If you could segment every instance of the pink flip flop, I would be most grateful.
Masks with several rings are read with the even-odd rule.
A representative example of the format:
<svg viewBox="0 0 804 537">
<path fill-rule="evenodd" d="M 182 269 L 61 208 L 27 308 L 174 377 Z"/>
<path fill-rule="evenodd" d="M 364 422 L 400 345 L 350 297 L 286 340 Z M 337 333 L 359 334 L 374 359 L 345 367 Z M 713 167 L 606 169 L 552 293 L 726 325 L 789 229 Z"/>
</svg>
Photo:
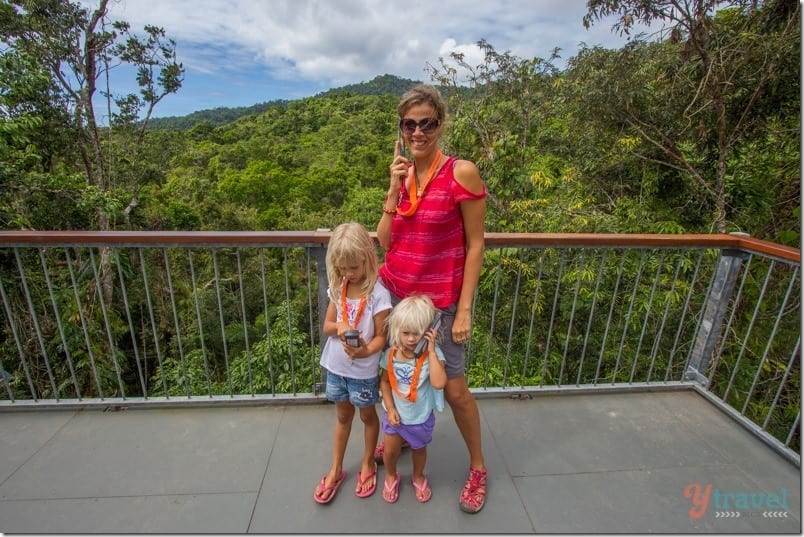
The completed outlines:
<svg viewBox="0 0 804 537">
<path fill-rule="evenodd" d="M 368 480 L 375 478 L 373 483 L 368 489 L 364 490 L 356 490 L 355 494 L 360 498 L 365 498 L 370 496 L 376 491 L 376 486 L 377 464 L 375 463 L 373 471 L 369 473 L 364 477 L 362 477 L 360 471 L 358 471 L 357 478 L 357 487 L 361 489 Z"/>
<path fill-rule="evenodd" d="M 329 485 L 326 485 L 327 474 L 323 476 L 320 482 L 321 492 L 315 491 L 313 496 L 315 501 L 320 504 L 327 504 L 333 500 L 340 486 L 345 479 L 346 475 L 345 471 L 342 471 L 339 479 Z M 331 490 L 331 492 L 328 497 L 324 497 L 325 493 Z"/>
<path fill-rule="evenodd" d="M 397 471 L 394 482 L 389 486 L 386 480 L 384 480 L 384 487 L 383 498 L 386 502 L 391 503 L 395 503 L 398 499 L 399 495 L 398 492 L 400 480 L 399 474 Z"/>
<path fill-rule="evenodd" d="M 428 502 L 432 495 L 432 490 L 428 485 L 428 481 L 426 475 L 422 484 L 420 485 L 416 483 L 413 479 L 411 481 L 416 491 L 416 497 L 419 502 L 422 503 Z M 425 493 L 425 489 L 427 494 L 423 497 L 420 497 L 420 495 Z"/>
</svg>

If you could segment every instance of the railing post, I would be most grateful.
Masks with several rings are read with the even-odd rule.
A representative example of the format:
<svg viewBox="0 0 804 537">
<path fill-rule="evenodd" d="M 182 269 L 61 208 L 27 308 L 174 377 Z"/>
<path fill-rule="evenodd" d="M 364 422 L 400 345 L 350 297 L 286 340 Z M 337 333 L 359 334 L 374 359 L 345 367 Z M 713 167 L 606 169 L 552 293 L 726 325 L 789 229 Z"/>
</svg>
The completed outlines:
<svg viewBox="0 0 804 537">
<path fill-rule="evenodd" d="M 740 250 L 724 249 L 721 253 L 711 289 L 706 301 L 701 322 L 695 337 L 690 359 L 684 375 L 684 380 L 696 382 L 704 387 L 708 386 L 709 380 L 705 373 L 713 354 L 722 329 L 723 322 L 736 286 L 738 276 L 744 260 L 748 258 L 749 254 Z M 736 235 L 748 236 L 743 233 L 732 233 Z"/>
<path fill-rule="evenodd" d="M 323 349 L 326 336 L 324 335 L 323 328 L 329 301 L 327 294 L 328 284 L 326 265 L 326 256 L 327 244 L 314 248 L 312 252 L 316 262 L 316 273 L 318 285 L 317 300 L 318 300 L 319 334 L 319 339 L 322 351 Z M 324 393 L 326 385 L 326 370 L 321 370 L 320 382 L 314 385 L 314 394 Z M 330 232 L 330 228 L 317 228 L 316 233 L 326 233 Z"/>
</svg>

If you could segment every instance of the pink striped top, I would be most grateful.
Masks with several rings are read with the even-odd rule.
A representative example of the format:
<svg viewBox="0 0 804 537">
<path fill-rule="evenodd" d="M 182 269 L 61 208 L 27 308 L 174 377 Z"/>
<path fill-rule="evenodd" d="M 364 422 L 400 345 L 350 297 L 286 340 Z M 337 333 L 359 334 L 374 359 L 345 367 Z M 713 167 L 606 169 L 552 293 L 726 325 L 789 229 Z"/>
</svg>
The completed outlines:
<svg viewBox="0 0 804 537">
<path fill-rule="evenodd" d="M 461 201 L 482 199 L 488 195 L 484 186 L 482 194 L 475 194 L 466 189 L 455 180 L 454 173 L 455 157 L 450 157 L 427 187 L 417 211 L 407 218 L 395 213 L 392 220 L 390 248 L 386 253 L 384 264 L 380 269 L 380 277 L 387 288 L 401 299 L 413 294 L 427 294 L 438 308 L 446 308 L 458 300 L 463 279 L 465 255 L 465 241 L 463 221 L 459 205 Z M 404 210 L 410 206 L 410 199 L 404 184 L 400 193 L 401 201 L 400 208 Z"/>
</svg>

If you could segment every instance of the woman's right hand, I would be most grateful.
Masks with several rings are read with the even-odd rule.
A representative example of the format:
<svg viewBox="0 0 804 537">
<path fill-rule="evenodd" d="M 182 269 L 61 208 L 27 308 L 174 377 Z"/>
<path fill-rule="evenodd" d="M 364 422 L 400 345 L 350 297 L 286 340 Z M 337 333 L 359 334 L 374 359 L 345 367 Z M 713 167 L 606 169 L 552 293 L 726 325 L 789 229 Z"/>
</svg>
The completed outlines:
<svg viewBox="0 0 804 537">
<path fill-rule="evenodd" d="M 397 196 L 405 179 L 407 178 L 410 166 L 410 163 L 406 157 L 401 154 L 400 142 L 398 139 L 395 144 L 394 158 L 389 168 L 390 170 L 390 182 L 388 196 L 393 197 Z"/>
</svg>

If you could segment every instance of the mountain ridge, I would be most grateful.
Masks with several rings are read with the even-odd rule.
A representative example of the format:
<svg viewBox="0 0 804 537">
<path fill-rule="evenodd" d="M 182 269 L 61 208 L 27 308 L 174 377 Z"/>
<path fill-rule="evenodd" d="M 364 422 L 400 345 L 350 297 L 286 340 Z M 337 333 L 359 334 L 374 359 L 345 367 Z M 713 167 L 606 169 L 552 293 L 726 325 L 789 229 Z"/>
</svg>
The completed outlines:
<svg viewBox="0 0 804 537">
<path fill-rule="evenodd" d="M 187 130 L 201 123 L 208 122 L 214 127 L 225 125 L 245 116 L 262 113 L 275 106 L 283 106 L 293 100 L 279 99 L 242 107 L 220 107 L 196 111 L 184 116 L 171 116 L 151 118 L 149 122 L 149 129 L 172 129 Z M 412 86 L 420 82 L 388 74 L 377 76 L 369 81 L 333 88 L 315 95 L 310 98 L 322 98 L 345 93 L 363 95 L 382 95 L 391 94 L 399 97 Z"/>
</svg>

